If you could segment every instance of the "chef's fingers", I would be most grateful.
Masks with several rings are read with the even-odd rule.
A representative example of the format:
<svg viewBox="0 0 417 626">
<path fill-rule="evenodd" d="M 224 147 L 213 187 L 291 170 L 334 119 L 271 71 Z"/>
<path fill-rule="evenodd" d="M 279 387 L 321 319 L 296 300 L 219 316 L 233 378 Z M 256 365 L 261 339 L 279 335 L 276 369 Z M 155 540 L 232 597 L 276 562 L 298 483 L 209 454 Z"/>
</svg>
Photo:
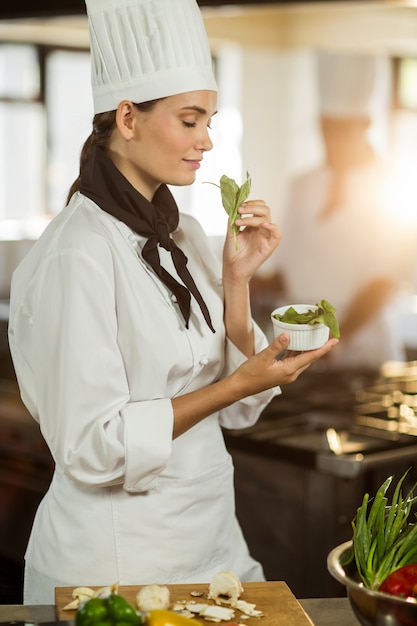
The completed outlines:
<svg viewBox="0 0 417 626">
<path fill-rule="evenodd" d="M 276 384 L 279 385 L 294 382 L 299 376 L 303 372 L 313 363 L 327 354 L 337 345 L 339 339 L 331 338 L 320 348 L 303 352 L 299 352 L 287 350 L 289 343 L 289 338 L 285 333 L 281 333 L 268 347 L 265 352 L 275 361 L 268 372 L 275 375 L 277 380 Z"/>
<path fill-rule="evenodd" d="M 269 221 L 271 212 L 270 211 L 270 207 L 262 200 L 251 200 L 243 203 L 238 209 L 238 213 L 241 215 L 256 215 L 264 218 Z"/>
<path fill-rule="evenodd" d="M 272 341 L 268 347 L 251 357 L 235 371 L 234 375 L 238 385 L 243 392 L 242 397 L 255 394 L 262 391 L 293 382 L 314 362 L 326 354 L 338 343 L 337 339 L 332 338 L 323 346 L 315 350 L 284 354 L 289 344 L 289 336 L 283 333 Z"/>
<path fill-rule="evenodd" d="M 293 370 L 294 372 L 303 371 L 313 363 L 326 355 L 338 344 L 339 340 L 334 338 L 329 339 L 322 347 L 312 350 L 304 351 L 302 352 L 282 349 L 283 343 L 282 334 L 272 342 L 269 347 L 274 354 L 277 347 L 280 351 L 275 355 L 275 359 L 281 360 L 290 374 Z M 285 338 L 285 344 L 288 345 Z"/>
</svg>

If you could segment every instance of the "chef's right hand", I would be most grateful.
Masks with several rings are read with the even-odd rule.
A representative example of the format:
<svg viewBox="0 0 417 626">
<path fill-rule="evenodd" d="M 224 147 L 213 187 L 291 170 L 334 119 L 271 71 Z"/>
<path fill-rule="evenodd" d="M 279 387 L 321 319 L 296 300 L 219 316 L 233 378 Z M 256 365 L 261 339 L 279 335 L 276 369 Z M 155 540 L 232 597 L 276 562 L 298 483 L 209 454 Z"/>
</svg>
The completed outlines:
<svg viewBox="0 0 417 626">
<path fill-rule="evenodd" d="M 238 385 L 242 385 L 243 397 L 250 396 L 273 387 L 292 383 L 313 363 L 331 351 L 334 346 L 338 344 L 338 339 L 333 338 L 328 340 L 322 347 L 317 349 L 301 352 L 287 350 L 289 343 L 289 336 L 283 333 L 272 341 L 268 347 L 248 359 L 232 375 Z"/>
</svg>

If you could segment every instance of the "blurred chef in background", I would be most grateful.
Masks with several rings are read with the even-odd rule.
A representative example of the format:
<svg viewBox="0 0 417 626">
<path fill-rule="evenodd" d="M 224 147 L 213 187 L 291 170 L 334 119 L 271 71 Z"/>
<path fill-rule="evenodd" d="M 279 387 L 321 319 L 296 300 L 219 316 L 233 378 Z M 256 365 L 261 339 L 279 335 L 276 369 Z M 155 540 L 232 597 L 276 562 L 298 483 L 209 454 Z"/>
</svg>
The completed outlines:
<svg viewBox="0 0 417 626">
<path fill-rule="evenodd" d="M 317 74 L 320 102 L 320 126 L 324 148 L 324 160 L 319 166 L 301 175 L 292 185 L 289 204 L 282 226 L 283 239 L 276 257 L 277 273 L 260 281 L 275 292 L 275 305 L 295 303 L 317 303 L 324 298 L 336 307 L 341 330 L 341 341 L 327 361 L 327 367 L 377 369 L 385 360 L 404 360 L 405 356 L 396 322 L 396 305 L 402 285 L 406 282 L 410 263 L 410 251 L 396 231 L 393 208 L 388 203 L 389 165 L 377 152 L 369 138 L 375 116 L 384 112 L 389 117 L 390 71 L 388 59 L 373 56 L 319 53 L 317 59 Z"/>
</svg>

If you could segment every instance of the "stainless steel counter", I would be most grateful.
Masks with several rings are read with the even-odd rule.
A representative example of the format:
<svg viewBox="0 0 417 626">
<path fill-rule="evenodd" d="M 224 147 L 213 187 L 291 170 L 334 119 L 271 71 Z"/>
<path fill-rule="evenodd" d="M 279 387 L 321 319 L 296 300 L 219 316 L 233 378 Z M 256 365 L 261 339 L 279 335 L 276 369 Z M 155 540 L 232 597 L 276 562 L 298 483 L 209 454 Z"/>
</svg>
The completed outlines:
<svg viewBox="0 0 417 626">
<path fill-rule="evenodd" d="M 342 598 L 318 599 L 303 599 L 299 601 L 315 626 L 336 626 L 355 626 L 359 623 L 353 613 L 347 598 Z M 46 605 L 34 606 L 10 605 L 0 605 L 0 622 L 15 621 L 21 620 L 27 622 L 51 622 L 55 620 L 55 610 L 53 606 Z"/>
</svg>

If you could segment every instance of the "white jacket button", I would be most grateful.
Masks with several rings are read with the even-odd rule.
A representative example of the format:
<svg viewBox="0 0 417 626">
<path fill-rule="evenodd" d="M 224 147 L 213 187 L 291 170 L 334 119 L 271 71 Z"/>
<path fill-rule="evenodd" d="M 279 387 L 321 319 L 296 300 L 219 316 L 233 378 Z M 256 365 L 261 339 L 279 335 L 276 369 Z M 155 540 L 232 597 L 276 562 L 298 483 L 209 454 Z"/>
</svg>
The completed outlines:
<svg viewBox="0 0 417 626">
<path fill-rule="evenodd" d="M 200 365 L 207 365 L 209 362 L 209 360 L 207 356 L 205 355 L 203 355 L 200 359 L 199 361 Z"/>
</svg>

